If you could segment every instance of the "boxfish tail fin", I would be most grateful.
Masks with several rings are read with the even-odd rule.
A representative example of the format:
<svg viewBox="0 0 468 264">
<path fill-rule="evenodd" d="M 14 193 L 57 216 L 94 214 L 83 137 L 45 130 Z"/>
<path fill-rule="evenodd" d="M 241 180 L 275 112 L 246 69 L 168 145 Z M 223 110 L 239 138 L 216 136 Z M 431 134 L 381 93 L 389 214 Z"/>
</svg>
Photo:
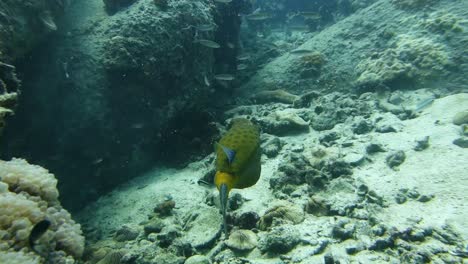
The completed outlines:
<svg viewBox="0 0 468 264">
<path fill-rule="evenodd" d="M 228 196 L 228 188 L 227 184 L 224 184 L 224 183 L 220 185 L 220 190 L 219 188 L 220 194 L 220 202 L 223 219 L 223 226 L 225 234 L 226 239 L 228 235 L 227 223 L 226 219 L 226 215 Z"/>
</svg>

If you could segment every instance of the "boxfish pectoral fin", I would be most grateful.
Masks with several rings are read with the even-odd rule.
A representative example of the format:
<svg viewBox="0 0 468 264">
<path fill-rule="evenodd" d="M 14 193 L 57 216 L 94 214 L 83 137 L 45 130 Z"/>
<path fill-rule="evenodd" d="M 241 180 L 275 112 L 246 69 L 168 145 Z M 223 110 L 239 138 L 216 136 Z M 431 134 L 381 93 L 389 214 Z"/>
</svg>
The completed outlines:
<svg viewBox="0 0 468 264">
<path fill-rule="evenodd" d="M 219 191 L 220 191 L 220 203 L 223 219 L 223 226 L 226 238 L 227 238 L 228 234 L 227 223 L 226 219 L 226 215 L 228 196 L 228 192 L 229 192 L 227 184 L 221 184 Z"/>
<path fill-rule="evenodd" d="M 236 153 L 235 151 L 229 148 L 218 143 L 218 144 L 222 149 L 226 156 L 228 160 L 228 163 L 231 164 L 233 163 Z"/>
</svg>

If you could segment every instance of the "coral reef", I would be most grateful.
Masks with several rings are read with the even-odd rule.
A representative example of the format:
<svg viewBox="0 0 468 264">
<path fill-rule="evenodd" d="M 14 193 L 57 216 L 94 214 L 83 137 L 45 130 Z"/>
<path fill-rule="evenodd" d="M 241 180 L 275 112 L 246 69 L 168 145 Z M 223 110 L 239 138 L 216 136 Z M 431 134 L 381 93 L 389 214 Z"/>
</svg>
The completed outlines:
<svg viewBox="0 0 468 264">
<path fill-rule="evenodd" d="M 417 82 L 422 83 L 435 77 L 443 74 L 450 62 L 450 57 L 446 47 L 443 44 L 435 42 L 429 38 L 419 37 L 404 34 L 396 37 L 395 46 L 379 53 L 374 54 L 359 63 L 356 70 L 359 76 L 356 81 L 358 87 L 365 90 L 369 87 L 375 88 L 382 84 L 392 87 L 397 87 L 405 82 Z"/>
<path fill-rule="evenodd" d="M 431 13 L 429 18 L 424 22 L 424 26 L 431 31 L 438 33 L 444 34 L 453 33 L 459 33 L 463 32 L 463 28 L 460 24 L 464 22 L 466 23 L 466 19 L 461 18 L 453 13 L 441 11 L 437 12 Z"/>
<path fill-rule="evenodd" d="M 57 181 L 53 175 L 41 167 L 28 164 L 24 159 L 14 159 L 10 161 L 0 161 L 0 231 L 2 235 L 0 246 L 1 256 L 10 255 L 13 262 L 17 260 L 22 263 L 35 263 L 43 258 L 34 253 L 29 247 L 28 240 L 30 230 L 34 225 L 45 218 L 51 222 L 51 227 L 38 242 L 48 252 L 49 258 L 58 263 L 75 259 L 80 259 L 84 250 L 84 240 L 80 226 L 73 221 L 70 214 L 60 206 L 58 199 Z"/>
<path fill-rule="evenodd" d="M 323 67 L 326 62 L 325 58 L 323 54 L 319 52 L 312 52 L 312 53 L 304 55 L 298 58 L 297 68 L 293 68 L 289 70 L 300 72 L 299 73 L 300 78 L 308 78 L 317 77 L 321 72 L 322 67 Z"/>
<path fill-rule="evenodd" d="M 302 209 L 294 206 L 290 204 L 283 205 L 279 205 L 267 210 L 264 215 L 260 219 L 257 227 L 261 230 L 266 230 L 272 226 L 274 221 L 277 225 L 281 221 L 291 222 L 295 224 L 301 223 L 304 219 L 304 213 Z"/>
<path fill-rule="evenodd" d="M 1 134 L 3 129 L 5 125 L 5 119 L 8 115 L 12 115 L 14 113 L 13 110 L 16 104 L 17 98 L 17 93 L 9 93 L 7 94 L 0 94 L 0 137 L 1 139 Z"/>
<path fill-rule="evenodd" d="M 20 82 L 16 76 L 15 66 L 7 64 L 0 61 L 0 139 L 1 137 L 2 131 L 5 124 L 5 119 L 8 115 L 12 115 L 18 99 L 19 90 L 20 86 Z M 1 56 L 1 50 L 0 53 Z"/>
</svg>

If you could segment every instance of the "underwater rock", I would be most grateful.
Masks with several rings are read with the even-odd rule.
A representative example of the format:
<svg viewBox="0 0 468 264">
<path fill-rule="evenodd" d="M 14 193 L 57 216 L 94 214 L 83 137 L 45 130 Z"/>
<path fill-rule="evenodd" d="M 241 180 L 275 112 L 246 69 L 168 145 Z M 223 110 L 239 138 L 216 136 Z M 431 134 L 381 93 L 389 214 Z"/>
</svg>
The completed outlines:
<svg viewBox="0 0 468 264">
<path fill-rule="evenodd" d="M 419 140 L 416 140 L 416 145 L 413 149 L 416 151 L 421 151 L 427 149 L 429 146 L 429 136 L 425 136 L 425 137 Z"/>
<path fill-rule="evenodd" d="M 426 7 L 424 6 L 432 5 L 438 2 L 440 0 L 391 0 L 391 3 L 395 5 L 400 8 L 404 9 L 421 8 Z"/>
<path fill-rule="evenodd" d="M 137 238 L 139 234 L 139 231 L 131 227 L 127 226 L 123 226 L 115 233 L 114 238 L 116 241 L 121 242 L 133 240 Z"/>
<path fill-rule="evenodd" d="M 466 124 L 465 124 L 461 126 L 461 132 L 463 136 L 468 136 L 468 125 Z"/>
<path fill-rule="evenodd" d="M 420 196 L 417 200 L 419 202 L 425 203 L 430 201 L 431 200 L 436 196 L 434 195 L 426 195 L 424 194 Z"/>
<path fill-rule="evenodd" d="M 291 204 L 286 204 L 284 205 L 279 205 L 269 209 L 266 212 L 260 219 L 258 223 L 258 228 L 261 230 L 266 230 L 272 226 L 274 220 L 287 221 L 291 222 L 295 224 L 301 223 L 305 218 L 303 210 L 300 208 Z"/>
<path fill-rule="evenodd" d="M 353 171 L 352 172 L 352 167 L 348 163 L 341 159 L 332 157 L 328 159 L 324 160 L 319 163 L 314 165 L 314 168 L 318 170 L 323 174 L 327 176 L 327 178 L 332 179 L 348 175 L 352 175 Z"/>
<path fill-rule="evenodd" d="M 235 225 L 239 227 L 241 229 L 246 229 L 250 230 L 256 227 L 258 222 L 260 218 L 258 214 L 256 212 L 250 211 L 252 212 L 247 212 L 243 213 L 239 216 L 234 218 Z"/>
<path fill-rule="evenodd" d="M 300 241 L 300 233 L 294 226 L 290 225 L 283 225 L 277 226 L 272 228 L 271 231 L 261 236 L 258 243 L 258 247 L 262 252 L 277 253 L 286 253 L 296 246 Z"/>
<path fill-rule="evenodd" d="M 371 242 L 371 243 L 368 247 L 369 251 L 370 250 L 382 251 L 388 248 L 394 247 L 395 243 L 395 240 L 393 236 L 390 235 L 385 237 L 379 238 Z"/>
<path fill-rule="evenodd" d="M 145 234 L 156 233 L 160 233 L 164 226 L 164 224 L 160 219 L 154 218 L 153 219 L 148 222 L 148 223 L 144 225 L 144 230 Z"/>
<path fill-rule="evenodd" d="M 369 133 L 373 128 L 373 124 L 369 121 L 360 116 L 356 116 L 355 119 L 354 123 L 352 124 L 352 128 L 354 133 L 359 135 Z"/>
<path fill-rule="evenodd" d="M 375 131 L 379 133 L 387 133 L 400 131 L 403 127 L 403 125 L 400 120 L 399 118 L 392 114 L 388 113 L 385 113 L 377 116 L 376 119 Z"/>
<path fill-rule="evenodd" d="M 181 229 L 179 226 L 173 225 L 169 225 L 164 227 L 160 233 L 156 235 L 157 241 L 159 246 L 163 248 L 167 248 L 168 247 L 174 242 L 176 238 L 180 237 L 182 234 Z"/>
<path fill-rule="evenodd" d="M 393 169 L 398 166 L 402 164 L 405 160 L 406 159 L 406 155 L 404 151 L 400 150 L 389 154 L 386 158 L 386 162 L 389 167 Z"/>
<path fill-rule="evenodd" d="M 343 157 L 343 161 L 354 167 L 357 166 L 361 165 L 365 160 L 366 157 L 363 154 L 355 152 L 350 152 L 352 153 L 348 153 Z"/>
<path fill-rule="evenodd" d="M 346 247 L 345 249 L 347 254 L 352 255 L 356 254 L 357 253 L 366 249 L 365 245 L 361 243 L 359 243 L 357 244 L 351 245 Z"/>
<path fill-rule="evenodd" d="M 370 144 L 366 146 L 366 153 L 368 154 L 372 154 L 380 152 L 384 152 L 386 151 L 381 144 L 377 143 L 370 143 Z"/>
<path fill-rule="evenodd" d="M 318 131 L 333 129 L 333 127 L 337 124 L 345 122 L 347 118 L 358 116 L 366 116 L 370 113 L 372 109 L 367 102 L 366 97 L 358 98 L 354 95 L 350 95 L 334 92 L 317 98 L 313 103 L 313 110 L 309 117 L 312 128 Z"/>
<path fill-rule="evenodd" d="M 468 124 L 468 110 L 466 110 L 464 111 L 458 112 L 453 118 L 453 124 L 457 125 Z"/>
<path fill-rule="evenodd" d="M 320 95 L 320 93 L 316 91 L 312 91 L 301 95 L 299 99 L 294 101 L 294 102 L 293 106 L 296 108 L 306 108 L 310 107 L 313 100 L 317 99 Z"/>
<path fill-rule="evenodd" d="M 186 264 L 211 264 L 211 262 L 209 258 L 205 256 L 201 255 L 194 255 L 190 257 L 183 263 Z"/>
<path fill-rule="evenodd" d="M 405 203 L 408 199 L 408 198 L 407 194 L 409 190 L 405 188 L 401 189 L 399 189 L 395 197 L 395 201 L 399 204 L 401 204 Z M 419 194 L 418 195 L 419 197 Z"/>
<path fill-rule="evenodd" d="M 336 143 L 335 141 L 342 137 L 341 136 L 341 135 L 334 131 L 333 131 L 322 134 L 319 138 L 319 142 L 323 145 L 329 147 L 335 144 Z"/>
<path fill-rule="evenodd" d="M 456 139 L 451 142 L 455 145 L 456 145 L 462 148 L 468 148 L 468 137 L 461 137 Z"/>
<path fill-rule="evenodd" d="M 276 89 L 278 90 L 273 90 L 263 91 L 259 92 L 252 96 L 252 99 L 257 102 L 260 103 L 278 102 L 281 103 L 292 104 L 300 98 L 299 96 L 290 93 L 286 91 L 281 89 Z"/>
<path fill-rule="evenodd" d="M 404 113 L 405 111 L 403 107 L 401 106 L 394 105 L 393 103 L 390 103 L 382 99 L 383 100 L 379 100 L 378 107 L 384 111 L 389 112 L 396 115 L 399 114 Z"/>
<path fill-rule="evenodd" d="M 231 233 L 228 240 L 225 243 L 228 247 L 236 251 L 246 251 L 251 250 L 257 246 L 258 242 L 257 239 L 258 241 L 257 235 L 253 232 L 249 230 L 245 230 L 241 229 L 242 230 L 237 230 Z"/>
<path fill-rule="evenodd" d="M 301 133 L 309 131 L 309 124 L 303 119 L 298 115 L 298 111 L 294 109 L 286 109 L 277 111 L 270 115 L 264 118 L 258 120 L 263 130 L 267 133 L 274 134 L 272 135 L 282 136 Z"/>
<path fill-rule="evenodd" d="M 332 253 L 330 252 L 328 252 L 328 253 L 324 255 L 323 259 L 323 263 L 326 264 L 334 264 L 336 263 Z"/>
<path fill-rule="evenodd" d="M 32 0 L 26 1 L 3 1 L 0 5 L 0 30 L 2 37 L 0 44 L 0 61 L 13 62 L 17 60 L 21 60 L 25 54 L 34 53 L 33 50 L 41 43 L 47 40 L 56 27 L 54 20 L 64 15 L 64 10 L 69 8 L 69 1 L 54 1 Z M 0 80 L 1 78 L 2 70 L 0 70 Z"/>
<path fill-rule="evenodd" d="M 158 263 L 165 264 L 184 264 L 185 258 L 186 257 L 177 256 L 174 254 L 170 252 L 164 252 L 162 253 L 156 254 L 156 256 L 152 259 L 150 263 L 155 263 L 160 264 Z"/>
<path fill-rule="evenodd" d="M 153 209 L 154 213 L 158 214 L 161 217 L 163 217 L 171 215 L 172 211 L 175 207 L 175 201 L 171 200 L 164 201 L 160 203 Z"/>
<path fill-rule="evenodd" d="M 228 207 L 230 211 L 233 211 L 239 209 L 245 201 L 245 198 L 239 193 L 234 193 L 233 195 L 229 197 L 228 202 Z"/>
<path fill-rule="evenodd" d="M 168 248 L 167 250 L 177 255 L 178 256 L 183 256 L 185 257 L 190 256 L 196 253 L 197 252 L 196 249 L 191 246 L 191 244 L 186 241 L 185 240 L 176 238 Z"/>
<path fill-rule="evenodd" d="M 263 145 L 262 148 L 263 152 L 267 157 L 271 158 L 276 157 L 281 150 L 284 143 L 278 138 L 276 137 L 274 137 Z"/>
<path fill-rule="evenodd" d="M 342 241 L 352 238 L 354 235 L 355 229 L 355 225 L 348 221 L 342 220 L 337 223 L 337 224 L 333 226 L 331 233 L 332 237 L 339 239 Z"/>
<path fill-rule="evenodd" d="M 206 247 L 212 244 L 216 239 L 219 235 L 221 231 L 222 220 L 222 216 L 216 208 L 212 207 L 204 206 L 199 207 L 201 208 L 194 209 L 192 215 L 189 219 L 185 226 L 184 230 L 186 230 L 182 239 L 190 243 L 193 247 L 197 249 Z"/>
<path fill-rule="evenodd" d="M 305 207 L 305 211 L 310 214 L 312 214 L 316 216 L 326 216 L 330 214 L 330 207 L 323 198 L 318 197 L 314 196 L 309 199 Z"/>
</svg>

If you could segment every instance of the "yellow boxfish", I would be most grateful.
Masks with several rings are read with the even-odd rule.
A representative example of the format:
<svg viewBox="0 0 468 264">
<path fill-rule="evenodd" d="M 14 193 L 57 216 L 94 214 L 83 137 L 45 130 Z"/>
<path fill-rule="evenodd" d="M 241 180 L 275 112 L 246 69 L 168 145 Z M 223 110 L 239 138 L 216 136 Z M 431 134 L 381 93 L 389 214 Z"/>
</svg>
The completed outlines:
<svg viewBox="0 0 468 264">
<path fill-rule="evenodd" d="M 228 196 L 231 189 L 236 188 L 241 189 L 249 187 L 255 184 L 259 179 L 261 171 L 261 164 L 260 133 L 257 126 L 247 119 L 240 118 L 232 120 L 232 126 L 215 146 L 216 158 L 216 173 L 214 182 L 220 193 L 220 201 L 224 224 L 224 230 L 227 237 L 226 211 Z"/>
</svg>

